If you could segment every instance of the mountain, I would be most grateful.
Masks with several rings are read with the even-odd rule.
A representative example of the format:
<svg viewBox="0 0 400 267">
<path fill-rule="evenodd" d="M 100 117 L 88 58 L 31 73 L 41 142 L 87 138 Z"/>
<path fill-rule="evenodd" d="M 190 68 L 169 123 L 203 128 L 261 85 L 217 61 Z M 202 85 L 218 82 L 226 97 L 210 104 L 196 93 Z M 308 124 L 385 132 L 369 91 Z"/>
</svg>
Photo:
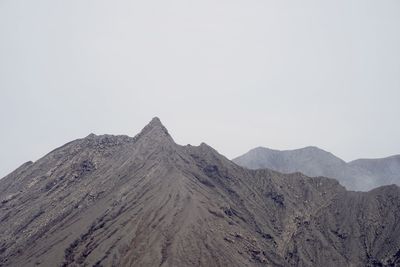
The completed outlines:
<svg viewBox="0 0 400 267">
<path fill-rule="evenodd" d="M 158 118 L 154 118 L 136 137 L 89 134 L 86 138 L 73 141 L 51 152 L 37 161 L 26 163 L 0 181 L 0 266 L 400 266 L 400 188 L 393 185 L 378 188 L 369 192 L 348 192 L 334 179 L 320 177 L 310 178 L 300 173 L 283 174 L 270 170 L 251 170 L 238 166 L 204 143 L 199 146 L 183 146 L 176 144 Z"/>
<path fill-rule="evenodd" d="M 334 155 L 316 147 L 309 147 L 293 150 L 284 150 L 284 151 L 268 149 L 269 148 L 258 147 L 239 157 L 232 160 L 240 166 L 252 169 L 259 169 L 266 168 L 285 173 L 297 172 L 301 172 L 311 177 L 320 176 L 335 178 L 343 185 L 350 190 L 363 191 L 367 191 L 380 186 L 394 184 L 400 185 L 400 155 L 379 159 L 360 159 L 347 163 Z"/>
<path fill-rule="evenodd" d="M 360 159 L 353 161 L 349 162 L 349 166 L 353 169 L 357 170 L 362 174 L 361 177 L 366 177 L 371 180 L 375 181 L 375 185 L 380 185 L 395 184 L 400 185 L 400 155 L 396 155 L 394 156 L 377 159 Z"/>
</svg>

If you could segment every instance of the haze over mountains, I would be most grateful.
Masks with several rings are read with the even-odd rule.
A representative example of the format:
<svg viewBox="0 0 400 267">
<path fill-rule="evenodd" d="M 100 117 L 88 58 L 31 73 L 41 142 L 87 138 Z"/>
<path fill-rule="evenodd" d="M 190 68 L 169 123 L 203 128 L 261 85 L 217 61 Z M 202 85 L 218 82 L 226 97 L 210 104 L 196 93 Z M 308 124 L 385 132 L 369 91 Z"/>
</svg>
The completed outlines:
<svg viewBox="0 0 400 267">
<path fill-rule="evenodd" d="M 308 147 L 292 150 L 285 150 L 281 151 L 262 147 L 258 147 L 241 156 L 232 160 L 241 166 L 253 169 L 259 169 L 266 168 L 285 173 L 300 172 L 312 177 L 317 176 L 331 177 L 336 179 L 349 190 L 363 191 L 367 191 L 380 186 L 394 184 L 400 185 L 400 155 L 393 156 L 379 159 L 360 159 L 349 162 L 348 163 L 337 157 L 331 153 L 316 147 Z"/>
<path fill-rule="evenodd" d="M 400 266 L 400 188 L 394 185 L 381 187 L 368 192 L 349 192 L 335 180 L 321 177 L 311 178 L 300 173 L 284 174 L 267 169 L 253 170 L 240 167 L 204 143 L 199 146 L 183 146 L 176 144 L 158 118 L 154 118 L 137 136 L 90 135 L 64 145 L 35 162 L 26 163 L 0 181 L 0 266 Z"/>
</svg>

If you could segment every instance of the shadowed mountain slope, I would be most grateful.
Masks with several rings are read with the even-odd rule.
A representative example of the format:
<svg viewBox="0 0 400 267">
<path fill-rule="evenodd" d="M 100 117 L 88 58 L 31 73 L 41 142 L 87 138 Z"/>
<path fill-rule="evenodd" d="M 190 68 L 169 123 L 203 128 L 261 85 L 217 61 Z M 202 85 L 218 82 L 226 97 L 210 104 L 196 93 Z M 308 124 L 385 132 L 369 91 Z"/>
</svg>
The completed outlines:
<svg viewBox="0 0 400 267">
<path fill-rule="evenodd" d="M 53 151 L 36 162 L 26 163 L 0 181 L 0 266 L 400 266 L 400 189 L 396 186 L 382 187 L 367 193 L 348 192 L 335 180 L 321 177 L 311 178 L 299 173 L 282 174 L 269 170 L 248 170 L 233 163 L 205 144 L 198 146 L 181 146 L 176 144 L 158 119 L 154 118 L 136 137 L 93 135 L 69 143 Z"/>
<path fill-rule="evenodd" d="M 321 176 L 335 178 L 343 185 L 350 190 L 363 191 L 367 191 L 380 186 L 394 184 L 400 185 L 400 155 L 379 159 L 363 159 L 357 160 L 347 163 L 339 158 L 330 153 L 316 147 L 309 147 L 293 150 L 284 150 L 284 151 L 268 149 L 269 148 L 258 147 L 239 157 L 232 160 L 240 166 L 252 169 L 261 169 L 266 168 L 285 173 L 300 172 L 312 177 L 317 176 Z"/>
</svg>

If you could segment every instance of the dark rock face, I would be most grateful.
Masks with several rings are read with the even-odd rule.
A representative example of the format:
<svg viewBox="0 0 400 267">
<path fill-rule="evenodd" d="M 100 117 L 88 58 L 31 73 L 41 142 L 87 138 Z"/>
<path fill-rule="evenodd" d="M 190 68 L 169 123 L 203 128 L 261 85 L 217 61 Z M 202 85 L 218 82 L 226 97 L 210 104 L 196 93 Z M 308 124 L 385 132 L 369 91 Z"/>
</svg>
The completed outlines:
<svg viewBox="0 0 400 267">
<path fill-rule="evenodd" d="M 394 184 L 400 185 L 400 155 L 379 159 L 360 159 L 347 163 L 339 158 L 330 153 L 316 147 L 309 147 L 293 150 L 279 151 L 261 147 L 258 147 L 239 157 L 232 160 L 240 166 L 252 169 L 261 169 L 266 168 L 285 173 L 300 172 L 312 177 L 319 176 L 330 177 L 336 179 L 349 190 L 362 191 L 367 191 L 380 186 Z"/>
<path fill-rule="evenodd" d="M 137 137 L 117 136 L 90 136 L 67 144 L 53 151 L 35 163 L 26 163 L 0 181 L 0 266 L 400 266 L 400 189 L 396 186 L 382 187 L 366 193 L 346 191 L 336 180 L 321 177 L 309 178 L 299 173 L 283 174 L 268 170 L 255 171 L 242 168 L 227 159 L 205 144 L 198 146 L 178 146 L 158 119 L 154 119 Z"/>
</svg>

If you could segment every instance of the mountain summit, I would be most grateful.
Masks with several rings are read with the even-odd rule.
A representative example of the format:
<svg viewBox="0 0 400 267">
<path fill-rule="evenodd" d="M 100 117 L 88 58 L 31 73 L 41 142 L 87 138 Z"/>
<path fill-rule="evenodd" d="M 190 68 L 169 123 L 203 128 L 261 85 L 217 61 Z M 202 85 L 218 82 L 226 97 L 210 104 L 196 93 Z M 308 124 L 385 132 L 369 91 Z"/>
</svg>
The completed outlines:
<svg viewBox="0 0 400 267">
<path fill-rule="evenodd" d="M 0 266 L 325 266 L 398 266 L 400 262 L 400 189 L 396 186 L 382 187 L 367 193 L 349 192 L 335 180 L 321 177 L 311 178 L 299 173 L 283 174 L 268 170 L 248 170 L 233 163 L 206 144 L 198 146 L 181 146 L 175 143 L 158 118 L 154 118 L 137 136 L 91 135 L 64 145 L 35 162 L 26 163 L 0 181 Z"/>
<path fill-rule="evenodd" d="M 143 129 L 139 135 L 143 135 L 151 132 L 154 133 L 160 134 L 163 136 L 169 136 L 168 130 L 165 128 L 161 121 L 158 117 L 154 117 Z"/>
</svg>

